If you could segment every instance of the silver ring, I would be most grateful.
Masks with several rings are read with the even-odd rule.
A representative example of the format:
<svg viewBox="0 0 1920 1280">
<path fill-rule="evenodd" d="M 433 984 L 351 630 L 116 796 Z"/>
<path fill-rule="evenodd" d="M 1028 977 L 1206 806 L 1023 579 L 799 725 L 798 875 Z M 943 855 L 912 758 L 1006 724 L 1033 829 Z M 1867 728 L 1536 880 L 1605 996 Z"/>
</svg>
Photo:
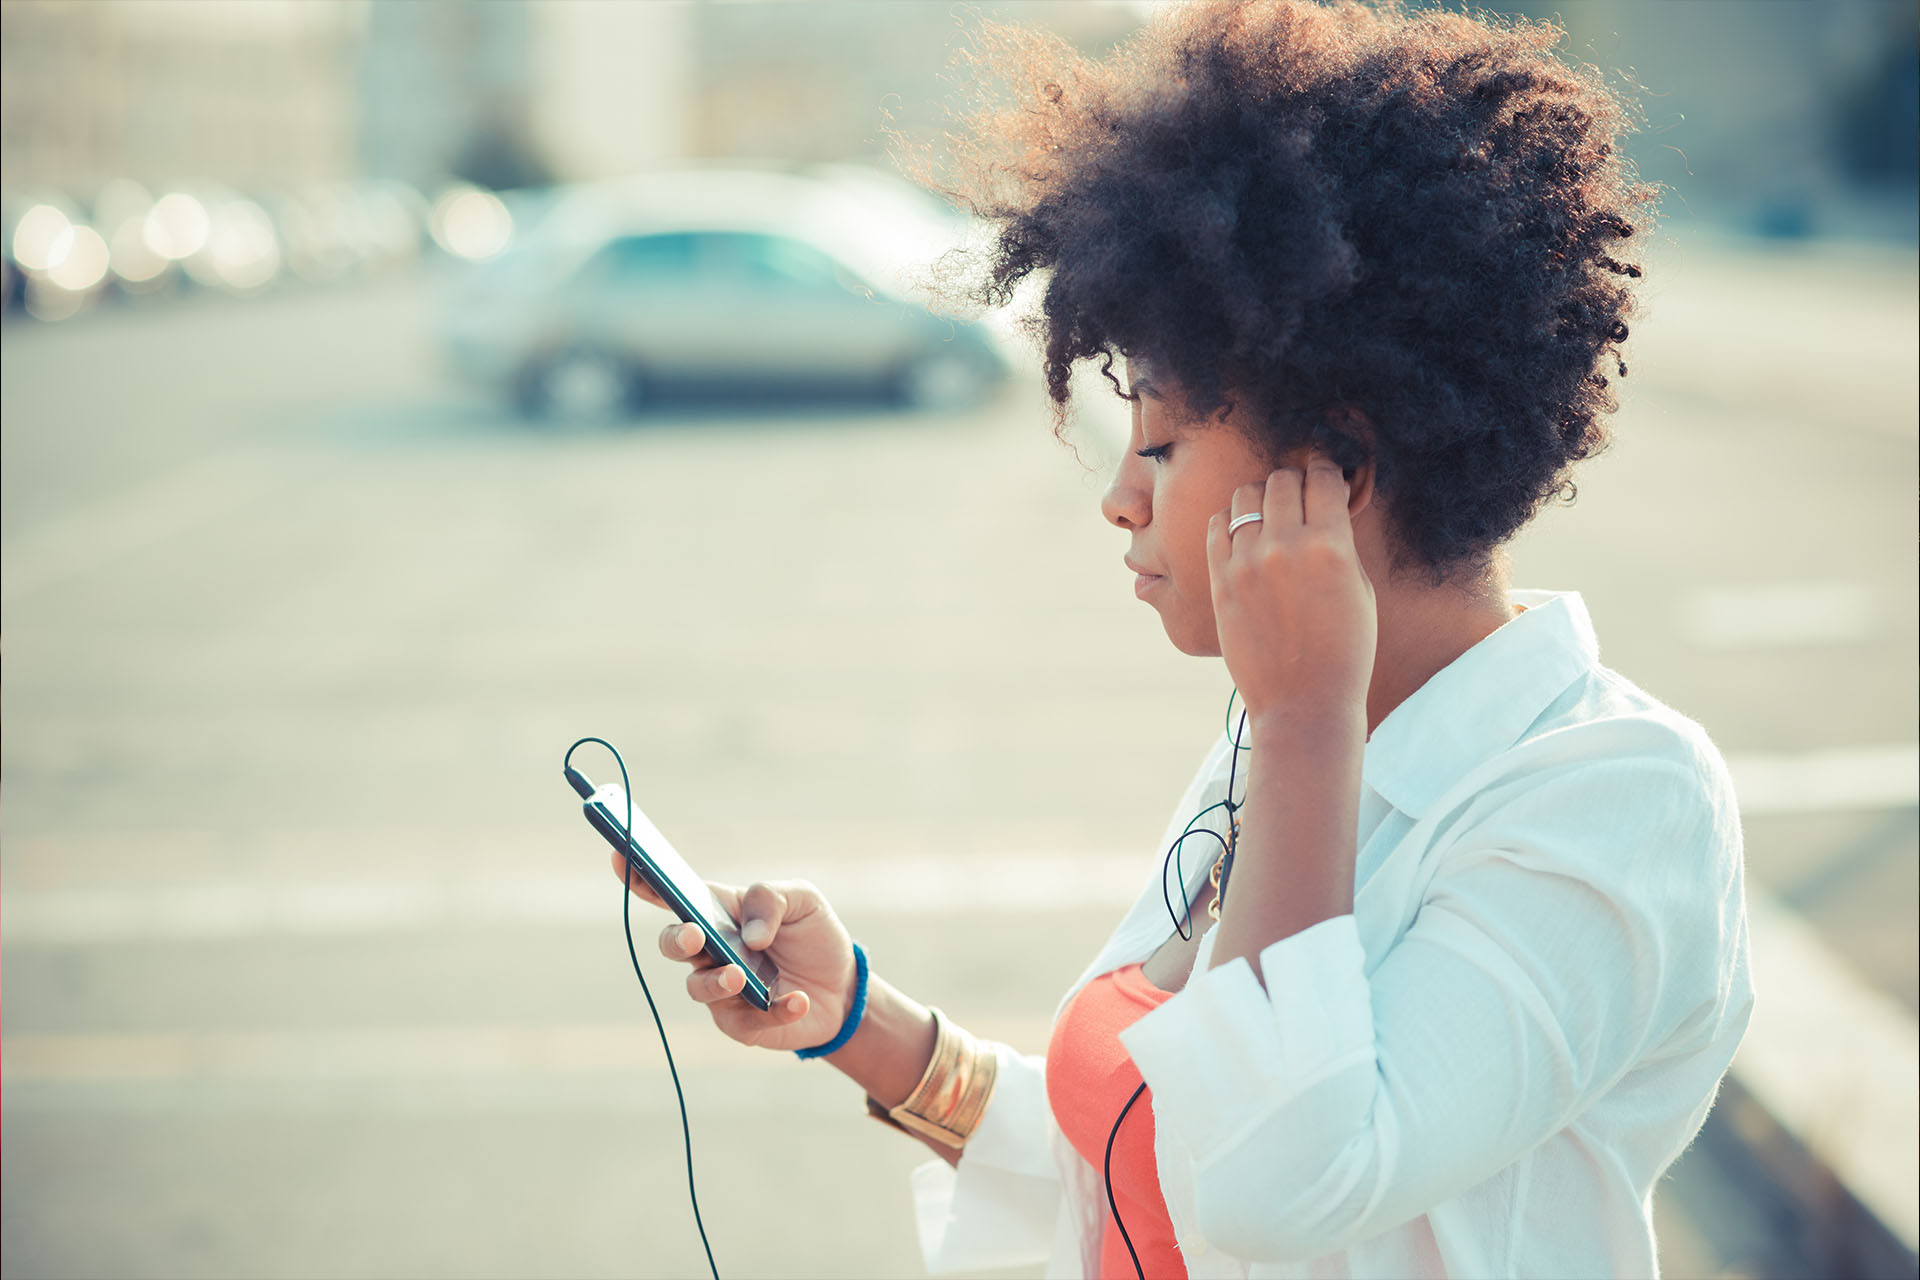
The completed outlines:
<svg viewBox="0 0 1920 1280">
<path fill-rule="evenodd" d="M 1230 536 L 1241 527 L 1250 524 L 1259 522 L 1263 519 L 1262 512 L 1249 512 L 1233 519 L 1229 524 L 1227 531 Z"/>
</svg>

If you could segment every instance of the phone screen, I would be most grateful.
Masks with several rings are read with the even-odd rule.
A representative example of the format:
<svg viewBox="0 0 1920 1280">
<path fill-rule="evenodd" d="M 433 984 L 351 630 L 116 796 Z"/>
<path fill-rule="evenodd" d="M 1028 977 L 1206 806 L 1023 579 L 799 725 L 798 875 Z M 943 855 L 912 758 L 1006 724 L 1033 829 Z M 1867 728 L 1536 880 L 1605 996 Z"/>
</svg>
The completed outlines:
<svg viewBox="0 0 1920 1280">
<path fill-rule="evenodd" d="M 701 918 L 689 921 L 701 925 L 709 938 L 709 952 L 715 951 L 712 944 L 717 939 L 731 955 L 715 954 L 722 963 L 739 963 L 751 978 L 758 978 L 762 990 L 754 993 L 751 979 L 746 993 L 754 1004 L 765 1007 L 765 989 L 777 978 L 777 969 L 763 953 L 748 949 L 739 935 L 737 923 L 715 898 L 703 878 L 696 873 L 637 805 L 631 809 L 630 839 L 639 852 L 639 861 L 669 883 L 686 905 Z M 617 783 L 598 786 L 586 806 L 601 806 L 617 828 L 628 824 L 627 794 Z"/>
</svg>

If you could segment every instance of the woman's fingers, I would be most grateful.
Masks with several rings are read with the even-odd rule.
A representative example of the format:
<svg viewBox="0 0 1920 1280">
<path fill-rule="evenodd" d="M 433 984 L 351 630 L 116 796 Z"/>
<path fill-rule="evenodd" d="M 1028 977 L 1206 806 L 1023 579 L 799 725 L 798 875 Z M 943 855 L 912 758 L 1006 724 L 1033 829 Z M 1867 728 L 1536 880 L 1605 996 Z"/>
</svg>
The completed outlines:
<svg viewBox="0 0 1920 1280">
<path fill-rule="evenodd" d="M 773 944 L 783 926 L 803 920 L 825 908 L 825 899 L 813 885 L 805 881 L 756 882 L 741 895 L 739 906 L 742 940 L 752 949 L 763 950 Z"/>
<path fill-rule="evenodd" d="M 1265 488 L 1262 484 L 1246 484 L 1237 487 L 1231 496 L 1229 508 L 1209 521 L 1207 547 L 1209 565 L 1217 608 L 1222 600 L 1219 593 L 1224 580 L 1225 569 L 1235 550 L 1236 541 L 1252 542 L 1259 537 L 1259 522 L 1233 529 L 1233 521 L 1250 514 L 1261 514 Z"/>
<path fill-rule="evenodd" d="M 693 971 L 686 980 L 687 992 L 696 1002 L 712 1007 L 717 1018 L 724 1015 L 738 1026 L 721 1025 L 729 1032 L 765 1030 L 769 1024 L 776 1027 L 789 1025 L 802 1019 L 811 1008 L 810 999 L 804 991 L 796 990 L 771 999 L 767 1010 L 761 1011 L 739 997 L 746 979 L 737 965 Z"/>
<path fill-rule="evenodd" d="M 1256 513 L 1263 513 L 1263 500 L 1265 489 L 1262 484 L 1244 484 L 1236 488 L 1231 498 L 1229 512 L 1230 519 Z"/>
<path fill-rule="evenodd" d="M 787 917 L 789 906 L 787 895 L 778 887 L 763 881 L 749 886 L 742 897 L 741 908 L 741 938 L 748 947 L 758 950 L 769 946 Z"/>
<path fill-rule="evenodd" d="M 631 866 L 620 852 L 614 851 L 611 856 L 611 864 L 617 876 L 625 880 L 630 890 L 637 897 L 653 906 L 666 908 L 667 904 L 652 888 L 638 869 Z M 707 886 L 721 906 L 735 921 L 739 918 L 742 894 L 740 890 L 715 882 L 708 882 Z M 692 925 L 679 926 L 692 931 L 691 936 L 699 936 L 699 931 Z M 668 933 L 676 926 L 670 926 Z"/>
<path fill-rule="evenodd" d="M 1299 527 L 1303 521 L 1303 473 L 1298 467 L 1282 467 L 1271 472 L 1265 483 L 1262 503 L 1263 523 L 1272 523 L 1272 533 L 1283 534 Z"/>
<path fill-rule="evenodd" d="M 689 994 L 696 1002 L 709 1005 L 738 996 L 745 984 L 745 975 L 736 964 L 696 970 L 688 975 L 685 985 Z"/>
<path fill-rule="evenodd" d="M 810 1005 L 804 992 L 796 991 L 772 1001 L 768 1010 L 759 1010 L 742 998 L 737 997 L 716 1001 L 707 1006 L 718 1028 L 726 1035 L 746 1043 L 756 1043 L 770 1032 L 776 1032 L 798 1022 L 807 1015 Z"/>
<path fill-rule="evenodd" d="M 660 936 L 660 950 L 667 958 L 678 961 L 690 961 L 703 968 L 713 965 L 711 957 L 705 954 L 705 933 L 696 925 L 682 922 L 671 925 L 664 929 Z"/>
<path fill-rule="evenodd" d="M 1206 546 L 1210 577 L 1210 589 L 1217 613 L 1222 604 L 1225 568 L 1231 553 L 1230 536 L 1227 532 L 1230 517 L 1224 513 L 1217 513 L 1209 520 Z"/>
<path fill-rule="evenodd" d="M 1307 526 L 1331 530 L 1351 527 L 1346 517 L 1351 487 L 1340 468 L 1317 454 L 1307 467 L 1303 482 L 1304 519 Z"/>
</svg>

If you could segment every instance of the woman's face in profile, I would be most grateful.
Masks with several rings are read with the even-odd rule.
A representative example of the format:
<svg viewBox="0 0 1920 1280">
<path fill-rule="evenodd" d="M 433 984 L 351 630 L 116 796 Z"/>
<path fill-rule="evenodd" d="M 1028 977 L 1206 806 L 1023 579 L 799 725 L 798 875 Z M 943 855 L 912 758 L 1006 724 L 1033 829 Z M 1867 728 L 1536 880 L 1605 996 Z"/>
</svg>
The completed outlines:
<svg viewBox="0 0 1920 1280">
<path fill-rule="evenodd" d="M 1158 612 L 1168 636 L 1177 649 L 1192 656 L 1219 656 L 1206 545 L 1209 518 L 1228 509 L 1234 489 L 1243 484 L 1264 482 L 1272 468 L 1239 431 L 1216 420 L 1183 420 L 1180 399 L 1168 386 L 1156 386 L 1150 368 L 1130 359 L 1125 370 L 1134 396 L 1129 444 L 1100 506 L 1106 519 L 1132 536 L 1125 562 L 1136 572 L 1135 592 Z"/>
</svg>

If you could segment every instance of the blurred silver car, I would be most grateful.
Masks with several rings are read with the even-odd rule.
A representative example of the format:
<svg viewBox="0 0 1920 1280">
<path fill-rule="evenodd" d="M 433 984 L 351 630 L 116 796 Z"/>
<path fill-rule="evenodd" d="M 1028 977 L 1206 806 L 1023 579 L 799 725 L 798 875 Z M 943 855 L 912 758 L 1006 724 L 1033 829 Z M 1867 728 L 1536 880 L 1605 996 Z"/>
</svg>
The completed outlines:
<svg viewBox="0 0 1920 1280">
<path fill-rule="evenodd" d="M 679 391 L 877 390 L 911 406 L 951 409 L 979 400 L 1009 372 L 993 332 L 934 314 L 912 298 L 912 278 L 964 232 L 963 226 L 883 176 L 844 168 L 805 175 L 745 170 L 693 170 L 556 190 L 517 210 L 514 240 L 502 255 L 469 268 L 444 296 L 437 325 L 445 354 L 456 372 L 495 388 L 526 413 L 601 418 Z"/>
</svg>

